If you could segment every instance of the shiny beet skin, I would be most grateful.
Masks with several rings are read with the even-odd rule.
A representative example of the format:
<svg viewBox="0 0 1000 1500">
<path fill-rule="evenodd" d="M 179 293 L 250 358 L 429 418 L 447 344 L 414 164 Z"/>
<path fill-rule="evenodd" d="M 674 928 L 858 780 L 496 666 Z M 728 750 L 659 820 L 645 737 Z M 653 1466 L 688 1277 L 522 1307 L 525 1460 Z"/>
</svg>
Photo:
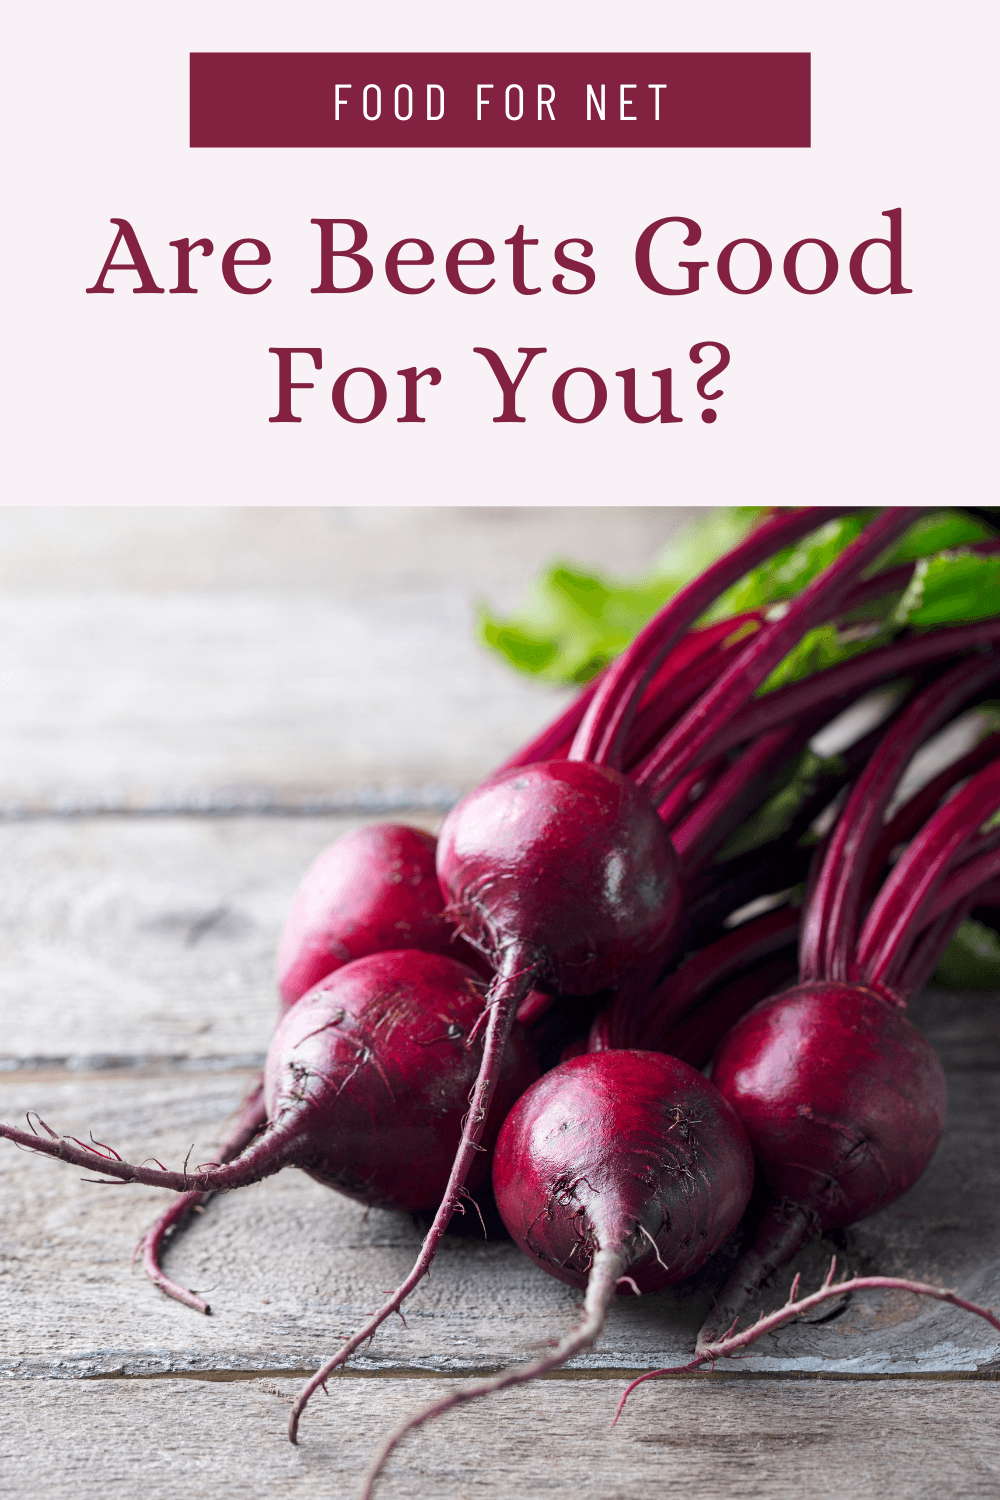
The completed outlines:
<svg viewBox="0 0 1000 1500">
<path fill-rule="evenodd" d="M 595 1250 L 621 1244 L 628 1252 L 625 1270 L 643 1292 L 656 1291 L 690 1277 L 735 1229 L 748 1203 L 753 1181 L 753 1159 L 746 1135 L 733 1111 L 705 1079 L 689 1065 L 661 1053 L 625 1050 L 581 1055 L 559 1065 L 530 1088 L 507 1117 L 495 1150 L 493 1176 L 498 1207 L 513 1238 L 538 1265 L 562 1281 L 585 1286 Z"/>
<path fill-rule="evenodd" d="M 711 1079 L 742 1120 L 762 1170 L 776 1198 L 804 1206 L 816 1215 L 821 1228 L 845 1227 L 885 1207 L 917 1181 L 937 1147 L 945 1120 L 945 1080 L 938 1057 L 903 1013 L 864 987 L 838 982 L 804 982 L 757 1007 L 735 1025 L 719 1045 Z"/>
<path fill-rule="evenodd" d="M 277 974 L 281 998 L 286 1005 L 295 1002 L 325 976 L 348 963 L 375 952 L 411 948 L 465 958 L 455 947 L 455 932 L 444 916 L 444 904 L 435 870 L 436 839 L 425 831 L 401 825 L 377 824 L 354 830 L 324 850 L 310 867 L 296 893 L 278 944 Z"/>
<path fill-rule="evenodd" d="M 678 866 L 671 841 L 648 796 L 617 771 L 583 761 L 551 761 L 514 769 L 468 794 L 448 815 L 439 834 L 437 870 L 449 911 L 464 936 L 497 965 L 505 949 L 521 944 L 543 987 L 568 995 L 590 994 L 657 973 L 671 955 L 680 909 Z"/>
<path fill-rule="evenodd" d="M 481 1037 L 469 1047 L 468 1037 L 483 1011 L 484 985 L 469 968 L 445 956 L 409 950 L 373 954 L 336 970 L 293 1006 L 278 1025 L 265 1067 L 265 1102 L 272 1127 L 292 1113 L 298 1120 L 294 1162 L 318 1180 L 368 1205 L 417 1211 L 435 1209 L 443 1194 L 482 1055 Z M 515 1027 L 499 1079 L 496 1102 L 470 1182 L 472 1191 L 488 1177 L 490 1150 L 505 1114 L 539 1071 L 519 1028 Z"/>
</svg>

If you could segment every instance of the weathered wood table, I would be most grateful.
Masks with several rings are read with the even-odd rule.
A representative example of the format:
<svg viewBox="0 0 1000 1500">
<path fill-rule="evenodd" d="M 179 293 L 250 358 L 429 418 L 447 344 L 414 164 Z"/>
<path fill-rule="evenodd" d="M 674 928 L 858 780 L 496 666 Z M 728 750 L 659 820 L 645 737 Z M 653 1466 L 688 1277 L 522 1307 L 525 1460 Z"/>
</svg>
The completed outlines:
<svg viewBox="0 0 1000 1500">
<path fill-rule="evenodd" d="M 314 853 L 345 830 L 386 811 L 431 828 L 451 800 L 556 711 L 561 696 L 517 680 L 473 645 L 470 604 L 481 594 L 509 607 L 551 554 L 636 571 L 679 520 L 668 511 L 11 511 L 0 513 L 0 1015 L 0 1114 L 12 1120 L 35 1108 L 57 1129 L 110 1142 L 131 1158 L 206 1159 L 261 1061 L 274 1015 L 272 949 L 291 892 Z M 452 1236 L 405 1312 L 308 1409 L 297 1451 L 284 1440 L 288 1405 L 300 1382 L 401 1276 L 420 1234 L 408 1217 L 364 1210 L 292 1171 L 211 1203 L 168 1258 L 173 1277 L 211 1295 L 211 1319 L 164 1299 L 129 1262 L 134 1246 L 167 1194 L 89 1186 L 72 1169 L 0 1146 L 0 1496 L 33 1497 L 349 1497 L 380 1435 L 455 1378 L 528 1356 L 573 1323 L 579 1295 L 537 1272 L 512 1244 Z M 385 1497 L 626 1497 L 664 1492 L 720 1496 L 993 1496 L 1000 1493 L 1000 1344 L 987 1326 L 900 1293 L 855 1300 L 818 1325 L 790 1325 L 724 1370 L 644 1386 L 614 1432 L 608 1423 L 629 1374 L 684 1358 L 724 1265 L 714 1265 L 689 1289 L 617 1304 L 598 1349 L 559 1376 L 450 1417 L 408 1439 L 383 1478 Z M 927 993 L 913 1010 L 947 1067 L 951 1107 L 947 1135 L 923 1182 L 889 1211 L 799 1257 L 805 1280 L 818 1279 L 833 1248 L 849 1270 L 921 1275 L 988 1303 L 1000 1300 L 1000 1027 L 996 997 Z"/>
</svg>

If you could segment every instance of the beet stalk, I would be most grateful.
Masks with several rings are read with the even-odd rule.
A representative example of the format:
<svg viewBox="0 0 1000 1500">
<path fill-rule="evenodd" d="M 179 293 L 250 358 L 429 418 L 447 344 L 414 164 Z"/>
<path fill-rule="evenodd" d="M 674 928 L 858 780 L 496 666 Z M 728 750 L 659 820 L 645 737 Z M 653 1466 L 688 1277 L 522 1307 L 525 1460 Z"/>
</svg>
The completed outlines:
<svg viewBox="0 0 1000 1500">
<path fill-rule="evenodd" d="M 587 1050 L 593 1052 L 620 1048 L 637 1047 L 679 1055 L 667 1044 L 673 1028 L 709 998 L 720 986 L 766 959 L 793 946 L 798 940 L 800 911 L 786 906 L 747 922 L 688 958 L 681 966 L 667 975 L 641 1004 L 608 1007 L 599 1014 L 592 1025 Z M 716 1031 L 715 1040 L 719 1039 L 726 1027 Z"/>
</svg>

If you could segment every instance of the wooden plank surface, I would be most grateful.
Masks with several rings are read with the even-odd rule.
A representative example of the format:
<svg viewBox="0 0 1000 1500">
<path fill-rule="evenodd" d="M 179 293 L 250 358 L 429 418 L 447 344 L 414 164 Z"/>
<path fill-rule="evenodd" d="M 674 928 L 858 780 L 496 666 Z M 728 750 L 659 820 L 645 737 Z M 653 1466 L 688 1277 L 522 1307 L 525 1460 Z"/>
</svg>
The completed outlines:
<svg viewBox="0 0 1000 1500">
<path fill-rule="evenodd" d="M 148 1187 L 108 1188 L 87 1184 L 75 1170 L 8 1148 L 0 1156 L 0 1193 L 7 1208 L 0 1254 L 0 1369 L 15 1377 L 310 1369 L 332 1350 L 336 1335 L 354 1328 L 407 1269 L 418 1243 L 419 1228 L 405 1215 L 365 1210 L 293 1171 L 214 1201 L 169 1256 L 173 1276 L 207 1295 L 214 1309 L 209 1320 L 165 1299 L 128 1268 L 132 1249 L 167 1195 Z M 781 1300 L 793 1271 L 818 1284 L 834 1251 L 845 1269 L 874 1274 L 905 1274 L 960 1287 L 965 1295 L 989 1303 L 1000 1299 L 998 1262 L 1000 1086 L 995 1072 L 950 1070 L 951 1110 L 945 1141 L 918 1186 L 890 1208 L 839 1237 L 810 1245 L 780 1278 L 771 1300 Z M 369 1370 L 478 1370 L 520 1358 L 572 1326 L 581 1297 L 532 1266 L 511 1243 L 483 1243 L 477 1235 L 449 1240 L 430 1277 L 407 1303 L 408 1328 L 391 1321 L 355 1363 Z M 34 1108 L 54 1129 L 86 1139 L 88 1131 L 134 1160 L 154 1156 L 178 1166 L 193 1145 L 193 1160 L 209 1159 L 221 1125 L 250 1080 L 246 1071 L 146 1072 L 121 1066 L 89 1074 L 17 1069 L 0 1076 L 0 1114 L 11 1120 Z M 987 1327 L 944 1305 L 891 1292 L 857 1299 L 834 1320 L 788 1326 L 760 1343 L 739 1368 L 743 1373 L 993 1375 L 1000 1367 L 1000 1343 Z M 731 1259 L 732 1249 L 718 1255 L 693 1283 L 651 1297 L 617 1299 L 601 1342 L 578 1365 L 602 1371 L 682 1363 Z M 925 1025 L 934 1034 L 935 997 L 924 998 Z"/>
<path fill-rule="evenodd" d="M 108 811 L 443 808 L 556 713 L 568 695 L 519 677 L 475 645 L 474 608 L 483 599 L 506 611 L 519 605 L 537 572 L 554 554 L 606 570 L 639 573 L 681 524 L 684 514 L 658 509 L 400 510 L 386 507 L 367 510 L 0 511 L 0 812 Z"/>
<path fill-rule="evenodd" d="M 432 828 L 439 808 L 548 717 L 559 699 L 476 654 L 468 620 L 477 593 L 510 608 L 551 553 L 635 570 L 677 517 L 630 513 L 421 513 L 421 526 L 392 515 L 215 513 L 0 512 L 2 766 L 0 836 L 0 1114 L 9 1120 L 34 1107 L 57 1128 L 110 1141 L 127 1154 L 207 1158 L 266 1048 L 274 1012 L 273 949 L 283 915 L 301 872 L 320 848 L 375 809 L 405 806 L 407 820 Z M 6 1149 L 0 1165 L 0 1495 L 192 1494 L 349 1495 L 383 1429 L 456 1376 L 524 1358 L 572 1324 L 580 1296 L 534 1269 L 509 1242 L 449 1236 L 431 1278 L 410 1301 L 407 1329 L 393 1322 L 310 1414 L 299 1453 L 282 1438 L 289 1393 L 408 1265 L 420 1230 L 407 1216 L 365 1211 L 293 1171 L 212 1203 L 170 1255 L 170 1271 L 214 1303 L 209 1320 L 163 1298 L 127 1263 L 164 1194 L 87 1185 L 69 1168 Z M 725 1267 L 725 1251 L 691 1288 L 615 1304 L 604 1339 L 576 1373 L 419 1434 L 393 1464 L 385 1495 L 635 1495 L 667 1482 L 714 1496 L 997 1494 L 997 1340 L 953 1310 L 894 1295 L 852 1302 L 828 1323 L 786 1327 L 728 1373 L 644 1387 L 625 1425 L 605 1426 L 626 1372 L 682 1359 Z M 986 1301 L 1000 1301 L 1000 996 L 925 994 L 913 1014 L 944 1058 L 950 1089 L 948 1134 L 923 1181 L 888 1212 L 804 1253 L 797 1267 L 816 1280 L 834 1247 L 846 1267 L 924 1275 Z"/>
<path fill-rule="evenodd" d="M 616 1429 L 608 1425 L 622 1387 L 619 1381 L 548 1380 L 527 1391 L 506 1393 L 488 1406 L 456 1412 L 409 1439 L 390 1462 L 378 1494 L 388 1500 L 546 1500 L 550 1495 L 605 1500 L 676 1494 L 714 1500 L 942 1500 L 993 1500 L 1000 1489 L 1000 1387 L 894 1381 L 866 1385 L 761 1381 L 665 1382 L 641 1389 Z M 0 1443 L 0 1495 L 39 1500 L 104 1500 L 110 1494 L 185 1500 L 200 1494 L 231 1500 L 345 1500 L 354 1495 L 376 1442 L 390 1427 L 448 1388 L 444 1381 L 335 1379 L 330 1399 L 309 1412 L 298 1450 L 288 1446 L 283 1432 L 295 1383 L 274 1378 L 229 1384 L 192 1381 L 102 1381 L 64 1386 L 46 1382 L 3 1389 L 5 1421 Z"/>
</svg>

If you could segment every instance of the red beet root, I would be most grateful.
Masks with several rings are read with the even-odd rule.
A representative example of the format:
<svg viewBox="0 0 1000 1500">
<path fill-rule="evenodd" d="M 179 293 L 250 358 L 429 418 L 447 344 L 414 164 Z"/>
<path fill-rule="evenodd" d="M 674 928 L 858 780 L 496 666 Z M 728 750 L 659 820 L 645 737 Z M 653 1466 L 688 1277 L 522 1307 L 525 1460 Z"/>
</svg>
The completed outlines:
<svg viewBox="0 0 1000 1500">
<path fill-rule="evenodd" d="M 311 865 L 296 893 L 279 941 L 276 969 L 281 997 L 286 1004 L 294 1003 L 324 977 L 352 961 L 376 952 L 412 948 L 464 957 L 454 949 L 455 931 L 446 919 L 435 869 L 436 838 L 422 830 L 393 823 L 358 828 L 324 850 Z"/>
<path fill-rule="evenodd" d="M 376 824 L 354 830 L 321 852 L 307 872 L 296 893 L 278 944 L 277 971 L 282 1014 L 327 975 L 362 957 L 381 952 L 411 948 L 443 954 L 485 968 L 475 951 L 463 942 L 445 916 L 435 869 L 436 838 L 424 831 L 404 825 Z M 143 1268 L 160 1290 L 203 1313 L 208 1311 L 207 1303 L 172 1281 L 163 1270 L 159 1260 L 167 1236 L 177 1237 L 190 1215 L 208 1194 L 190 1194 L 164 1211 L 145 1236 L 141 1245 Z M 243 1120 L 218 1154 L 220 1162 L 228 1162 L 246 1147 L 255 1130 L 247 1136 Z M 256 1130 L 266 1123 L 262 1101 L 254 1118 Z"/>
<path fill-rule="evenodd" d="M 269 1120 L 278 1125 L 287 1115 L 301 1120 L 297 1160 L 314 1178 L 367 1205 L 418 1211 L 436 1208 L 443 1194 L 481 1055 L 481 1046 L 469 1041 L 483 1015 L 483 983 L 466 967 L 444 956 L 408 951 L 372 955 L 336 971 L 294 1006 L 278 1027 L 265 1067 L 265 1097 Z M 504 1114 L 539 1072 L 519 1031 L 515 1030 L 497 1083 L 498 1116 L 481 1143 L 490 1151 Z M 479 1187 L 488 1177 L 489 1156 L 481 1151 L 470 1172 L 469 1187 Z"/>
<path fill-rule="evenodd" d="M 480 1064 L 482 1044 L 470 1041 L 484 1010 L 483 984 L 468 968 L 444 956 L 407 951 L 372 955 L 339 970 L 288 1011 L 272 1042 L 265 1071 L 266 1127 L 234 1161 L 178 1172 L 124 1162 L 111 1151 L 99 1151 L 48 1132 L 46 1137 L 0 1125 L 1 1136 L 116 1179 L 168 1187 L 187 1195 L 240 1187 L 292 1165 L 366 1204 L 415 1210 L 436 1206 L 445 1187 L 471 1086 Z M 505 1110 L 537 1076 L 537 1065 L 516 1030 L 499 1074 L 498 1092 Z M 481 1180 L 488 1171 L 483 1157 L 478 1168 Z"/>
<path fill-rule="evenodd" d="M 901 1010 L 861 986 L 813 981 L 796 987 L 752 1010 L 724 1039 L 713 1062 L 713 1081 L 741 1118 L 776 1203 L 768 1222 L 768 1236 L 801 1242 L 812 1232 L 847 1226 L 878 1211 L 913 1186 L 927 1166 L 939 1142 L 945 1119 L 945 1080 L 938 1057 Z M 730 1307 L 724 1292 L 724 1309 L 711 1325 L 720 1335 L 728 1327 Z M 757 1257 L 768 1262 L 768 1275 L 781 1261 L 759 1247 Z"/>
<path fill-rule="evenodd" d="M 664 1054 L 621 1050 L 574 1058 L 541 1078 L 517 1103 L 501 1130 L 494 1160 L 494 1187 L 502 1216 L 514 1238 L 536 1263 L 561 1280 L 586 1289 L 582 1321 L 548 1356 L 444 1397 L 401 1426 L 383 1446 L 368 1476 L 362 1499 L 367 1500 L 385 1460 L 407 1432 L 451 1408 L 540 1376 L 591 1347 L 600 1335 L 611 1300 L 622 1285 L 634 1291 L 655 1291 L 679 1282 L 699 1268 L 735 1228 L 749 1200 L 754 1166 L 744 1131 L 733 1112 L 695 1069 Z"/>
<path fill-rule="evenodd" d="M 974 896 L 962 878 L 963 862 L 990 879 L 992 850 L 981 867 L 977 856 L 998 837 L 979 831 L 1000 800 L 1000 761 L 984 768 L 937 811 L 892 869 L 863 920 L 862 901 L 875 865 L 881 866 L 885 810 L 915 748 L 968 699 L 1000 674 L 1000 659 L 988 658 L 962 663 L 924 689 L 901 714 L 860 776 L 820 855 L 803 915 L 799 986 L 754 1008 L 723 1039 L 715 1059 L 712 1078 L 743 1120 L 774 1197 L 751 1248 L 741 1260 L 698 1338 L 697 1353 L 717 1344 L 760 1284 L 817 1230 L 849 1225 L 885 1207 L 917 1181 L 936 1148 L 944 1122 L 944 1078 L 935 1053 L 902 1014 L 911 987 L 927 976 Z M 955 905 L 938 913 L 935 897 Z"/>
<path fill-rule="evenodd" d="M 494 1185 L 500 1214 L 516 1242 L 543 1270 L 572 1285 L 585 1287 L 596 1252 L 611 1250 L 621 1255 L 620 1276 L 629 1276 L 641 1292 L 657 1291 L 690 1277 L 734 1230 L 747 1204 L 753 1180 L 753 1163 L 743 1127 L 712 1085 L 688 1065 L 664 1054 L 623 1050 L 575 1057 L 544 1076 L 519 1100 L 503 1126 L 494 1159 Z"/>
<path fill-rule="evenodd" d="M 592 994 L 659 967 L 668 955 L 680 909 L 677 862 L 671 841 L 649 800 L 620 773 L 582 761 L 556 761 L 511 771 L 470 794 L 447 816 L 439 837 L 438 872 L 451 914 L 462 934 L 499 969 L 514 948 L 521 949 L 521 972 L 530 968 L 544 984 L 566 995 Z"/>
</svg>

